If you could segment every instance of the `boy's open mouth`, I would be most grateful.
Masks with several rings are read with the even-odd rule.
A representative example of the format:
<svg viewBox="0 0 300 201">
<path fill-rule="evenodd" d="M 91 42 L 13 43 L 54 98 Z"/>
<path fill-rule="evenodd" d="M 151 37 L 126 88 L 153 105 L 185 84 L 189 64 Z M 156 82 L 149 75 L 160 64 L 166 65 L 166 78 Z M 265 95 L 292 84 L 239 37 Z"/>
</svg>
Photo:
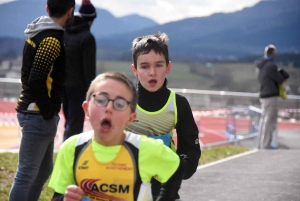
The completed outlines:
<svg viewBox="0 0 300 201">
<path fill-rule="evenodd" d="M 153 79 L 152 79 L 147 82 L 151 85 L 155 85 L 157 82 L 157 80 Z"/>
<path fill-rule="evenodd" d="M 102 128 L 106 129 L 110 129 L 112 127 L 111 122 L 109 119 L 104 119 L 103 121 L 102 119 L 101 126 Z"/>
</svg>

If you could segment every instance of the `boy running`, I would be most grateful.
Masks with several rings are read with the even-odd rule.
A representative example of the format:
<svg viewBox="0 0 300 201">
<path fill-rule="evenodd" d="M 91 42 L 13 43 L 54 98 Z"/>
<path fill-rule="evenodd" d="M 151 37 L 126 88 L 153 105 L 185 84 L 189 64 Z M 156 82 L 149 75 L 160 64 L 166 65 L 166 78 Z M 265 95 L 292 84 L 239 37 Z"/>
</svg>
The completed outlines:
<svg viewBox="0 0 300 201">
<path fill-rule="evenodd" d="M 168 36 L 164 33 L 156 33 L 156 34 L 139 37 L 133 40 L 132 51 L 133 62 L 132 67 L 134 75 L 138 77 L 139 81 L 137 85 L 138 103 L 136 112 L 137 116 L 133 123 L 126 127 L 126 130 L 135 133 L 145 135 L 149 137 L 162 140 L 166 146 L 170 147 L 175 151 L 174 143 L 172 140 L 172 131 L 176 128 L 177 136 L 177 154 L 181 157 L 184 168 L 183 179 L 188 179 L 194 174 L 197 168 L 201 153 L 198 137 L 198 129 L 196 124 L 189 104 L 186 98 L 167 88 L 167 83 L 166 74 L 170 73 L 172 64 L 169 60 L 168 45 Z M 152 179 L 152 194 L 154 198 L 158 196 L 161 184 L 156 179 Z"/>
<path fill-rule="evenodd" d="M 162 142 L 128 132 L 124 133 L 124 127 L 128 125 L 135 119 L 136 115 L 135 111 L 137 98 L 136 90 L 133 84 L 130 80 L 120 73 L 108 72 L 98 76 L 93 80 L 87 93 L 86 100 L 83 104 L 83 108 L 87 117 L 89 118 L 93 130 L 88 132 L 73 136 L 66 140 L 61 147 L 56 160 L 49 186 L 54 189 L 55 193 L 52 199 L 54 201 L 79 201 L 85 199 L 94 201 L 98 200 L 109 201 L 137 201 L 152 200 L 150 179 L 154 177 L 163 183 L 157 201 L 174 201 L 181 184 L 182 170 L 179 157 L 170 149 L 162 144 Z"/>
</svg>

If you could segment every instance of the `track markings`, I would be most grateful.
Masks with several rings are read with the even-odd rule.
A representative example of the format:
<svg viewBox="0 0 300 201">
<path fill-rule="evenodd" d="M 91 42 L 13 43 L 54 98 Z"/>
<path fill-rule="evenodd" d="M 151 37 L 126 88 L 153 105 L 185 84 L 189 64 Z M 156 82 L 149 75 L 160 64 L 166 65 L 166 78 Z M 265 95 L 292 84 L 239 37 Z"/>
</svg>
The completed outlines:
<svg viewBox="0 0 300 201">
<path fill-rule="evenodd" d="M 223 159 L 220 159 L 220 160 L 209 163 L 202 165 L 198 166 L 197 170 L 203 169 L 211 166 L 215 165 L 231 160 L 244 156 L 252 154 L 258 152 L 258 149 L 254 149 L 243 153 L 237 154 L 233 156 L 228 157 Z"/>
</svg>

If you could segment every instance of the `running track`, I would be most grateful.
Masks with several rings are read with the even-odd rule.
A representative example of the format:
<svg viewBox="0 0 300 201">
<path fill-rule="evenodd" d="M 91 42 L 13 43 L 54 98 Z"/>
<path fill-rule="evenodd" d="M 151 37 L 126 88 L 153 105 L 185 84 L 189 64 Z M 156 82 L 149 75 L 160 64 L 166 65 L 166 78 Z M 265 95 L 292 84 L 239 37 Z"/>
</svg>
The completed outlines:
<svg viewBox="0 0 300 201">
<path fill-rule="evenodd" d="M 6 102 L 0 101 L 0 149 L 18 149 L 20 141 L 21 134 L 16 116 L 15 109 L 15 102 Z M 218 116 L 211 116 L 212 114 L 204 112 L 195 111 L 193 112 L 199 131 L 199 138 L 201 143 L 204 144 L 222 141 L 227 140 L 227 139 L 224 133 L 226 126 L 226 117 Z M 57 134 L 55 140 L 55 150 L 58 150 L 63 140 L 64 122 L 65 122 L 64 117 L 62 113 L 59 114 L 61 118 L 59 123 L 58 128 Z M 293 130 L 295 129 L 300 130 L 300 122 L 279 122 L 279 130 Z M 237 119 L 236 128 L 239 131 L 249 131 L 250 120 L 245 118 Z M 85 122 L 84 131 L 92 130 L 87 119 Z M 176 134 L 174 130 L 175 138 L 176 143 Z"/>
</svg>

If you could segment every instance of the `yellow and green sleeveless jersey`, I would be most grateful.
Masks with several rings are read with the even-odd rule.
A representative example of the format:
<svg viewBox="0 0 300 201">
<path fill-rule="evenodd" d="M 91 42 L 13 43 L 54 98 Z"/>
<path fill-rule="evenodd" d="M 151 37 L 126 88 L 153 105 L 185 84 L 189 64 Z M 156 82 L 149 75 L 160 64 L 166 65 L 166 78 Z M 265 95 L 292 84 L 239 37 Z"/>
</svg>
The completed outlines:
<svg viewBox="0 0 300 201">
<path fill-rule="evenodd" d="M 177 121 L 177 113 L 176 98 L 176 94 L 172 89 L 168 100 L 164 106 L 164 107 L 159 110 L 154 112 L 150 112 L 145 110 L 138 105 L 136 109 L 137 116 L 135 120 L 129 125 L 125 129 L 125 130 L 142 135 L 145 135 L 149 137 L 157 139 L 161 139 L 164 143 L 166 145 L 173 148 L 172 137 L 173 133 L 172 132 L 176 125 Z"/>
<path fill-rule="evenodd" d="M 81 187 L 84 191 L 87 198 L 91 200 L 116 201 L 137 201 L 152 200 L 150 180 L 153 176 L 163 183 L 167 181 L 174 173 L 179 165 L 179 158 L 172 150 L 163 145 L 161 141 L 150 139 L 144 136 L 134 134 L 130 132 L 126 132 L 126 136 L 122 145 L 114 146 L 102 146 L 93 140 L 93 131 L 73 136 L 64 142 L 58 154 L 49 184 L 57 193 L 64 194 L 68 185 L 75 184 Z"/>
</svg>

